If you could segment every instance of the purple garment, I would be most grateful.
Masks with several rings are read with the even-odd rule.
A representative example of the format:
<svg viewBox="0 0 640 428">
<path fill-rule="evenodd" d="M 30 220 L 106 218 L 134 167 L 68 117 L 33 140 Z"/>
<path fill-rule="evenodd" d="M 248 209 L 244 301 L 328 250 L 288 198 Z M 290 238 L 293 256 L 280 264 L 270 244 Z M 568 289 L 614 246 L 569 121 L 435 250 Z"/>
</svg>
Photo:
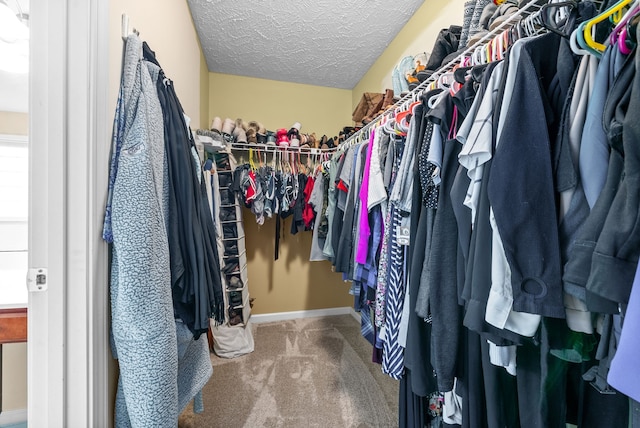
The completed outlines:
<svg viewBox="0 0 640 428">
<path fill-rule="evenodd" d="M 372 212 L 373 226 L 373 233 L 370 238 L 371 244 L 367 243 L 367 251 L 366 260 L 364 264 L 357 263 L 355 268 L 354 281 L 362 282 L 369 288 L 376 289 L 378 271 L 376 261 L 376 256 L 381 243 L 382 235 L 382 215 L 379 207 L 375 207 Z"/>
<path fill-rule="evenodd" d="M 639 402 L 640 400 L 640 370 L 638 370 L 638 364 L 640 353 L 640 341 L 637 340 L 640 333 L 640 265 L 639 263 L 634 279 L 627 310 L 625 315 L 619 344 L 614 357 L 611 363 L 611 367 L 606 381 L 617 390 Z"/>
<path fill-rule="evenodd" d="M 360 230 L 355 262 L 363 265 L 366 264 L 369 244 L 370 230 L 368 214 L 368 193 L 369 187 L 370 169 L 373 145 L 375 140 L 375 129 L 371 131 L 366 157 L 363 176 L 360 189 L 359 197 L 361 202 L 360 219 Z"/>
</svg>

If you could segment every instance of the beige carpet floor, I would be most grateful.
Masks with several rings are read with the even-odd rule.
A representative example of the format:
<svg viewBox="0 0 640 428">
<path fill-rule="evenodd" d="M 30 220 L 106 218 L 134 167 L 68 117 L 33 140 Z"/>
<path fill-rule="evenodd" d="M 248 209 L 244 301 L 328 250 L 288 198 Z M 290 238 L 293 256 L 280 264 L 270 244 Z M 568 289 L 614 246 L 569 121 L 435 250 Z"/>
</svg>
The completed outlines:
<svg viewBox="0 0 640 428">
<path fill-rule="evenodd" d="M 398 383 L 382 373 L 380 366 L 371 362 L 372 347 L 360 334 L 360 324 L 350 315 L 346 315 L 254 325 L 255 352 L 233 359 L 222 359 L 212 354 L 213 376 L 203 390 L 205 413 L 195 415 L 189 407 L 181 416 L 180 427 L 193 427 L 256 428 L 261 427 L 296 428 L 327 427 L 380 428 L 397 426 Z"/>
</svg>

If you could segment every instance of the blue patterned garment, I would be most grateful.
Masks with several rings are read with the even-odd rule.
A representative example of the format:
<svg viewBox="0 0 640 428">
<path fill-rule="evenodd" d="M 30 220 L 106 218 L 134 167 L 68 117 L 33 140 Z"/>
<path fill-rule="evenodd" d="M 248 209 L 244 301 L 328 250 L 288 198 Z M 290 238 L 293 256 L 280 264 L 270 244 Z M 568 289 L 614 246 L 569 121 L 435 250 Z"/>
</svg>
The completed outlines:
<svg viewBox="0 0 640 428">
<path fill-rule="evenodd" d="M 111 293 L 112 337 L 113 353 L 119 361 L 120 374 L 116 403 L 115 427 L 119 428 L 128 427 L 176 427 L 180 410 L 194 397 L 211 375 L 212 370 L 206 340 L 193 341 L 193 336 L 184 325 L 176 325 L 172 300 L 169 252 L 166 224 L 166 185 L 163 118 L 155 84 L 160 68 L 142 60 L 142 42 L 133 34 L 126 43 L 119 103 L 114 128 L 109 198 L 103 234 L 106 240 L 112 239 Z"/>
<path fill-rule="evenodd" d="M 402 221 L 402 212 L 394 200 L 390 200 L 389 209 L 390 222 L 389 229 L 389 252 L 388 275 L 386 295 L 386 312 L 385 335 L 383 354 L 382 371 L 397 380 L 401 379 L 404 373 L 404 349 L 400 344 L 400 327 L 404 305 L 406 285 L 405 264 L 405 247 L 398 241 L 398 234 Z M 413 155 L 405 149 L 404 139 L 397 144 L 396 157 L 394 161 L 394 169 L 391 187 L 395 190 L 395 186 L 402 185 L 400 168 L 405 150 L 407 156 Z"/>
<path fill-rule="evenodd" d="M 396 230 L 400 227 L 402 219 L 400 211 L 397 207 L 391 204 L 390 209 L 392 213 L 391 236 L 389 284 L 387 290 L 386 309 L 386 323 L 385 340 L 383 350 L 383 356 L 382 371 L 397 380 L 401 379 L 404 372 L 404 348 L 400 345 L 399 340 L 400 326 L 405 297 L 405 281 L 403 257 L 403 246 L 399 244 L 396 238 Z"/>
</svg>

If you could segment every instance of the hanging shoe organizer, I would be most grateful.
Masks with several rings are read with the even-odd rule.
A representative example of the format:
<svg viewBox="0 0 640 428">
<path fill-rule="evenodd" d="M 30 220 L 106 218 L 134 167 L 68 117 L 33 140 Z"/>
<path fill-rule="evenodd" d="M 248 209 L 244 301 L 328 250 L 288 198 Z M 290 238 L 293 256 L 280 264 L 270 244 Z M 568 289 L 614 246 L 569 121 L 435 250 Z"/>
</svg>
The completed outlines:
<svg viewBox="0 0 640 428">
<path fill-rule="evenodd" d="M 217 167 L 220 202 L 219 219 L 222 231 L 223 261 L 221 266 L 223 283 L 225 290 L 225 305 L 226 325 L 231 326 L 246 326 L 251 314 L 250 307 L 248 285 L 247 262 L 244 227 L 242 219 L 242 210 L 235 193 L 231 188 L 233 180 L 233 165 L 227 153 L 219 153 L 214 155 Z"/>
<path fill-rule="evenodd" d="M 248 284 L 247 260 L 244 229 L 242 219 L 242 209 L 232 189 L 235 160 L 226 152 L 207 149 L 206 144 L 202 149 L 216 165 L 212 185 L 212 197 L 214 201 L 214 214 L 218 238 L 216 243 L 220 257 L 221 275 L 224 292 L 225 323 L 219 325 L 211 324 L 211 334 L 213 338 L 213 350 L 219 357 L 228 358 L 234 358 L 252 352 L 254 348 L 253 334 L 250 322 L 251 311 Z"/>
</svg>

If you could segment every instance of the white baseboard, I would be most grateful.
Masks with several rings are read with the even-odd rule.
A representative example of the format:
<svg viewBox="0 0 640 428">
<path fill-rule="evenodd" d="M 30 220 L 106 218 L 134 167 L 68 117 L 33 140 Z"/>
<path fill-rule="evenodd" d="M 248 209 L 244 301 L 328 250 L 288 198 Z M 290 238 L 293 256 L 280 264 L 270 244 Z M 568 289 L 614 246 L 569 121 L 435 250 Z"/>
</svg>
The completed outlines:
<svg viewBox="0 0 640 428">
<path fill-rule="evenodd" d="M 256 324 L 306 318 L 342 315 L 353 315 L 359 322 L 359 315 L 350 307 L 340 307 L 338 308 L 332 308 L 312 310 L 295 311 L 264 314 L 251 314 L 250 322 Z"/>
<path fill-rule="evenodd" d="M 22 422 L 26 422 L 28 413 L 26 409 L 17 409 L 19 410 L 3 411 L 0 414 L 0 426 L 19 423 Z"/>
</svg>

